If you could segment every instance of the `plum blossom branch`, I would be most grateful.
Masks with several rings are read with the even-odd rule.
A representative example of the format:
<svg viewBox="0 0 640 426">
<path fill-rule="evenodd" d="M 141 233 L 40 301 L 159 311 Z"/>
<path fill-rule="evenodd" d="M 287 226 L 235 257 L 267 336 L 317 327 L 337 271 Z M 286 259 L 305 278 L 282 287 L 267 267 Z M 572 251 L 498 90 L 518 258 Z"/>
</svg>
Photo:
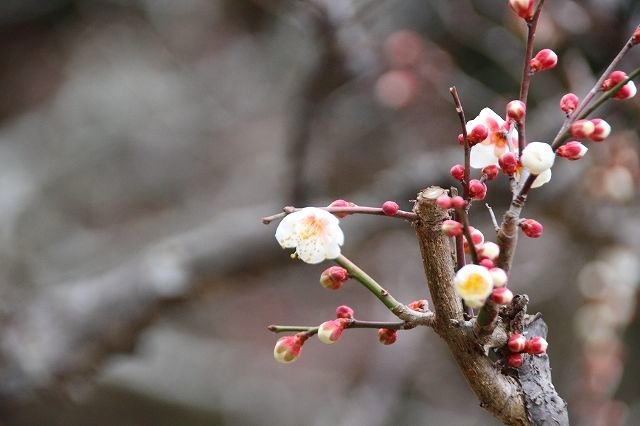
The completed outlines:
<svg viewBox="0 0 640 426">
<path fill-rule="evenodd" d="M 354 319 L 350 319 L 345 322 L 345 328 L 378 329 L 383 328 L 393 330 L 405 330 L 415 328 L 418 324 L 411 321 L 395 321 L 391 322 L 383 321 L 366 321 Z M 266 328 L 274 333 L 293 332 L 304 332 L 310 335 L 317 334 L 319 327 L 317 326 L 299 326 L 277 325 L 270 325 Z"/>
<path fill-rule="evenodd" d="M 394 215 L 389 215 L 384 212 L 382 208 L 376 207 L 350 206 L 345 206 L 343 207 L 316 207 L 333 214 L 362 214 L 373 215 L 388 216 L 407 220 L 411 221 L 416 219 L 415 213 L 399 210 Z M 287 206 L 283 208 L 283 212 L 261 218 L 262 224 L 269 224 L 276 220 L 280 220 L 291 213 L 301 210 L 302 209 L 291 206 Z"/>
</svg>

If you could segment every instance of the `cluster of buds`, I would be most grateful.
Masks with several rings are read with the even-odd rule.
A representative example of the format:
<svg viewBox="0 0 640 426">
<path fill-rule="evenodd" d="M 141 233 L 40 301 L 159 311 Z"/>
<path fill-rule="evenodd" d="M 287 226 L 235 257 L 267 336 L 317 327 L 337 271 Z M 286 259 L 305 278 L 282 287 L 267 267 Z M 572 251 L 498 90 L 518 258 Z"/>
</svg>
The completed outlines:
<svg viewBox="0 0 640 426">
<path fill-rule="evenodd" d="M 613 71 L 603 82 L 601 88 L 604 92 L 605 91 L 609 90 L 626 80 L 628 77 L 626 73 L 622 71 Z M 616 92 L 613 96 L 613 99 L 620 100 L 624 100 L 629 99 L 635 96 L 637 92 L 637 89 L 634 82 L 630 80 L 621 87 Z"/>
<path fill-rule="evenodd" d="M 570 130 L 572 136 L 578 139 L 589 140 L 596 142 L 604 141 L 609 135 L 611 131 L 611 126 L 605 120 L 598 118 L 593 119 L 583 119 L 575 121 L 572 125 Z"/>
<path fill-rule="evenodd" d="M 336 319 L 323 322 L 318 328 L 317 336 L 320 341 L 326 344 L 332 344 L 338 341 L 342 335 L 343 331 L 347 328 L 354 318 L 354 310 L 350 307 L 346 305 L 342 305 L 336 308 Z"/>
<path fill-rule="evenodd" d="M 443 194 L 436 199 L 436 205 L 440 208 L 445 210 L 451 208 L 457 209 L 461 209 L 465 207 L 466 203 L 462 197 L 458 196 L 451 197 L 447 194 Z"/>
<path fill-rule="evenodd" d="M 457 294 L 465 301 L 466 305 L 472 308 L 478 308 L 482 307 L 488 298 L 500 305 L 506 305 L 510 304 L 513 298 L 513 293 L 506 287 L 507 277 L 506 273 L 503 269 L 495 267 L 487 267 L 483 265 L 468 264 L 459 269 L 454 278 L 454 286 Z"/>
<path fill-rule="evenodd" d="M 507 347 L 511 353 L 507 358 L 507 365 L 514 368 L 520 367 L 523 363 L 523 354 L 538 355 L 545 354 L 549 343 L 541 336 L 535 336 L 528 340 L 522 334 L 514 333 L 508 338 Z"/>
</svg>

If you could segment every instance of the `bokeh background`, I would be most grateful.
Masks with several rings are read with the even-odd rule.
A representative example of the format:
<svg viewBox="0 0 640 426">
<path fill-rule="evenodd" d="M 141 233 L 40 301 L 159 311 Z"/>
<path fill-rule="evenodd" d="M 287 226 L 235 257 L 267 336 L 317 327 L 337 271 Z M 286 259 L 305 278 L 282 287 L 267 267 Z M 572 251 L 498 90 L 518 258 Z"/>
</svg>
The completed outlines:
<svg viewBox="0 0 640 426">
<path fill-rule="evenodd" d="M 456 139 L 460 127 L 447 89 L 455 83 L 469 119 L 487 105 L 499 113 L 518 93 L 525 26 L 502 1 L 344 0 L 2 0 L 0 12 L 0 423 L 11 425 L 493 425 L 497 422 L 480 408 L 439 339 L 428 328 L 401 333 L 396 345 L 380 346 L 373 330 L 351 330 L 333 347 L 309 340 L 299 361 L 282 367 L 271 358 L 276 337 L 265 329 L 271 323 L 316 325 L 332 317 L 336 305 L 349 304 L 360 319 L 391 320 L 391 315 L 362 288 L 351 282 L 338 292 L 325 291 L 316 281 L 325 265 L 311 266 L 292 261 L 274 240 L 275 225 L 261 225 L 260 218 L 277 212 L 285 205 L 325 205 L 338 198 L 374 207 L 391 198 L 408 210 L 417 191 L 427 185 L 453 185 L 447 170 L 462 157 Z M 631 425 L 640 413 L 639 321 L 636 312 L 640 244 L 638 130 L 640 103 L 635 99 L 607 104 L 599 112 L 615 129 L 607 142 L 589 145 L 589 155 L 579 162 L 557 161 L 552 182 L 532 192 L 525 215 L 543 222 L 546 232 L 540 240 L 521 240 L 510 283 L 515 292 L 528 294 L 549 325 L 550 353 L 555 385 L 568 402 L 573 425 Z M 566 91 L 584 95 L 640 22 L 640 6 L 634 0 L 547 1 L 537 36 L 537 47 L 552 47 L 561 58 L 557 69 L 534 77 L 530 98 L 527 133 L 529 140 L 550 140 L 564 120 L 557 103 Z M 408 223 L 376 217 L 345 218 L 345 253 L 405 302 L 427 297 L 417 245 Z M 500 216 L 510 199 L 505 179 L 491 183 L 488 201 Z M 479 203 L 472 208 L 472 223 L 490 236 L 492 228 L 487 210 Z M 632 50 L 619 67 L 629 72 L 640 64 L 640 53 Z"/>
</svg>

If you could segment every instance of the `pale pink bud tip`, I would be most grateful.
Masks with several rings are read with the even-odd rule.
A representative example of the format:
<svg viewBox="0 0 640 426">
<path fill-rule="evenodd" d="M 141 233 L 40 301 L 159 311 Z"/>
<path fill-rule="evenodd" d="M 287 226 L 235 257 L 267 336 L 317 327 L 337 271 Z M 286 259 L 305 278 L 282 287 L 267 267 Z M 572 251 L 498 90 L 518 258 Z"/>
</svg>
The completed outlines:
<svg viewBox="0 0 640 426">
<path fill-rule="evenodd" d="M 575 110 L 578 105 L 579 101 L 579 97 L 572 93 L 568 93 L 563 96 L 560 101 L 560 109 L 565 113 L 569 114 Z"/>
<path fill-rule="evenodd" d="M 508 175 L 512 175 L 516 172 L 518 164 L 518 158 L 516 154 L 512 152 L 506 152 L 498 158 L 498 163 L 504 174 Z"/>
<path fill-rule="evenodd" d="M 484 167 L 481 171 L 482 174 L 486 180 L 491 181 L 489 180 L 493 180 L 498 176 L 500 169 L 500 167 L 496 165 L 489 165 Z"/>
<path fill-rule="evenodd" d="M 581 119 L 574 122 L 571 127 L 571 135 L 576 138 L 581 139 L 590 139 L 594 132 L 595 128 L 594 123 L 590 120 L 585 119 Z"/>
<path fill-rule="evenodd" d="M 506 362 L 508 366 L 514 368 L 518 368 L 522 366 L 524 361 L 524 356 L 520 353 L 512 353 L 507 357 Z"/>
<path fill-rule="evenodd" d="M 525 351 L 530 354 L 537 355 L 543 354 L 547 351 L 548 343 L 542 336 L 537 336 L 532 338 L 527 342 Z"/>
<path fill-rule="evenodd" d="M 453 208 L 457 208 L 460 209 L 465 207 L 466 203 L 464 199 L 460 196 L 455 196 L 451 198 L 451 205 Z"/>
<path fill-rule="evenodd" d="M 600 142 L 605 140 L 609 135 L 611 131 L 611 126 L 606 121 L 602 119 L 597 118 L 590 121 L 594 124 L 594 130 L 590 137 L 591 140 L 595 142 Z"/>
<path fill-rule="evenodd" d="M 464 178 L 464 168 L 465 167 L 460 164 L 456 164 L 451 168 L 450 173 L 453 178 L 458 181 L 462 181 Z"/>
<path fill-rule="evenodd" d="M 527 341 L 525 337 L 521 334 L 515 333 L 510 336 L 507 345 L 509 350 L 513 353 L 520 353 L 524 351 L 526 347 Z"/>
<path fill-rule="evenodd" d="M 541 236 L 543 232 L 543 225 L 539 222 L 533 219 L 524 219 L 519 224 L 522 230 L 525 235 L 531 238 L 537 238 Z"/>
<path fill-rule="evenodd" d="M 354 310 L 350 307 L 346 305 L 341 305 L 336 308 L 336 318 L 339 318 L 352 319 L 354 315 Z"/>
<path fill-rule="evenodd" d="M 346 201 L 342 199 L 337 199 L 330 203 L 328 207 L 354 207 L 357 205 L 356 204 Z M 340 213 L 334 213 L 335 216 L 339 218 L 343 218 L 347 216 L 352 213 L 342 212 Z"/>
<path fill-rule="evenodd" d="M 463 230 L 463 226 L 461 223 L 454 220 L 445 220 L 442 225 L 442 230 L 444 234 L 450 237 L 454 237 L 457 236 L 462 235 Z"/>
<path fill-rule="evenodd" d="M 399 206 L 396 202 L 392 201 L 387 201 L 383 203 L 382 208 L 383 213 L 388 216 L 392 216 L 396 214 L 399 210 Z"/>
<path fill-rule="evenodd" d="M 566 158 L 572 161 L 577 160 L 581 158 L 585 155 L 588 150 L 588 148 L 581 143 L 576 141 L 570 141 L 559 147 L 556 151 L 556 155 L 560 157 Z"/>
<path fill-rule="evenodd" d="M 548 70 L 553 68 L 557 65 L 558 58 L 555 52 L 550 49 L 543 49 L 535 55 L 535 57 L 531 59 L 530 63 L 530 67 L 532 72 L 538 72 Z"/>
<path fill-rule="evenodd" d="M 498 287 L 493 289 L 491 296 L 491 298 L 496 304 L 503 305 L 509 305 L 513 299 L 514 296 L 511 290 L 506 287 Z"/>
<path fill-rule="evenodd" d="M 307 339 L 295 334 L 294 336 L 285 336 L 278 339 L 274 348 L 274 356 L 275 360 L 281 363 L 290 363 L 295 361 L 300 355 L 303 343 Z"/>
<path fill-rule="evenodd" d="M 410 309 L 421 312 L 424 312 L 428 310 L 428 301 L 425 299 L 420 299 L 422 300 L 417 300 L 409 303 L 407 306 Z"/>
<path fill-rule="evenodd" d="M 436 199 L 436 205 L 440 208 L 445 210 L 450 208 L 451 206 L 451 197 L 445 194 L 443 194 Z"/>
<path fill-rule="evenodd" d="M 635 84 L 633 81 L 629 81 L 623 86 L 619 89 L 613 97 L 613 99 L 618 100 L 624 100 L 629 99 L 633 97 L 637 94 L 637 89 Z"/>
<path fill-rule="evenodd" d="M 326 344 L 332 344 L 338 341 L 341 336 L 346 324 L 343 318 L 337 318 L 339 319 L 326 321 L 319 326 L 317 334 L 318 339 L 322 342 Z"/>
<path fill-rule="evenodd" d="M 533 17 L 534 11 L 535 0 L 509 0 L 509 4 L 512 10 L 522 19 L 529 20 Z"/>
<path fill-rule="evenodd" d="M 469 195 L 472 199 L 477 200 L 481 200 L 485 198 L 487 192 L 487 188 L 486 184 L 476 179 L 471 179 L 468 186 Z"/>
<path fill-rule="evenodd" d="M 335 290 L 340 288 L 349 277 L 348 271 L 344 268 L 339 266 L 333 266 L 324 270 L 321 275 L 320 280 L 320 284 L 324 287 L 328 289 Z"/>
<path fill-rule="evenodd" d="M 390 345 L 394 343 L 397 339 L 397 334 L 396 330 L 382 328 L 378 330 L 378 338 L 380 342 L 381 343 L 385 345 Z"/>
<path fill-rule="evenodd" d="M 508 103 L 506 107 L 506 117 L 519 123 L 524 119 L 526 112 L 526 106 L 521 100 L 515 100 Z"/>
</svg>

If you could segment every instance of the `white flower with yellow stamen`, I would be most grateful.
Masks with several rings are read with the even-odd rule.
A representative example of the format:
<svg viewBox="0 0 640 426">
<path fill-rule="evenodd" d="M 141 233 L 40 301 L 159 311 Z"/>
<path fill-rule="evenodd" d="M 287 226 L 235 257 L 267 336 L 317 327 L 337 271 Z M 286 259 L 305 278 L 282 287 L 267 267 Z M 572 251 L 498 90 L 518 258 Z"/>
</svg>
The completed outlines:
<svg viewBox="0 0 640 426">
<path fill-rule="evenodd" d="M 339 219 L 332 214 L 322 209 L 313 207 L 307 207 L 286 216 L 279 224 L 275 236 L 280 245 L 284 248 L 296 248 L 295 255 L 306 263 L 315 264 L 319 263 L 326 259 L 336 259 L 340 254 L 340 247 L 344 241 L 344 235 L 339 226 Z"/>
<path fill-rule="evenodd" d="M 469 307 L 478 308 L 482 306 L 487 297 L 491 294 L 493 287 L 493 280 L 490 273 L 485 267 L 473 264 L 469 264 L 462 267 L 456 274 L 454 280 L 454 284 L 456 292 L 465 302 Z"/>
</svg>

